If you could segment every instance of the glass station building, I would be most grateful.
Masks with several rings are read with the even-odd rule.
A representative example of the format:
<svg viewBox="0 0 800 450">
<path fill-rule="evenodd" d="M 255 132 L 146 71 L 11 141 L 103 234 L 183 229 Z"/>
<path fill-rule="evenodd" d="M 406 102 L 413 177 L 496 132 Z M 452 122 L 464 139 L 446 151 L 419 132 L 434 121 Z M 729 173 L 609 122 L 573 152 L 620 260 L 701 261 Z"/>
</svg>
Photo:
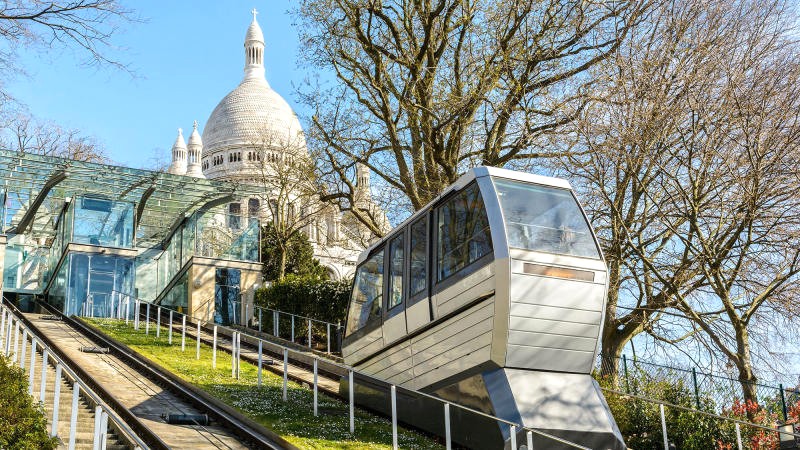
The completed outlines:
<svg viewBox="0 0 800 450">
<path fill-rule="evenodd" d="M 233 305 L 252 311 L 253 292 L 261 281 L 258 218 L 231 214 L 227 204 L 260 195 L 258 187 L 150 171 L 0 150 L 0 179 L 3 202 L 1 211 L 0 260 L 2 264 L 2 289 L 4 297 L 23 301 L 37 296 L 67 314 L 109 317 L 132 315 L 136 300 L 172 307 L 204 320 L 226 323 L 243 315 Z"/>
</svg>

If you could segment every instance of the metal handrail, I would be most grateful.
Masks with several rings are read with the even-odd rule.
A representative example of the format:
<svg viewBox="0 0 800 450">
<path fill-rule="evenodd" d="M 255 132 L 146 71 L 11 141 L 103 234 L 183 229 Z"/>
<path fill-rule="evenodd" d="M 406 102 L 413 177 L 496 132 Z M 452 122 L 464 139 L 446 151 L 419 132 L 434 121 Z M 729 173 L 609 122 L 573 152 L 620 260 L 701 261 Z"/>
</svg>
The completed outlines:
<svg viewBox="0 0 800 450">
<path fill-rule="evenodd" d="M 729 421 L 737 424 L 749 426 L 771 432 L 774 432 L 795 437 L 796 438 L 800 438 L 800 434 L 788 432 L 762 425 L 716 414 L 703 411 L 675 404 L 669 402 L 656 400 L 634 394 L 630 394 L 617 390 L 609 388 L 600 388 L 604 391 L 618 395 L 633 398 L 655 404 L 659 404 L 689 412 L 696 413 L 721 420 Z"/>
<path fill-rule="evenodd" d="M 150 449 L 128 425 L 125 421 L 120 418 L 112 408 L 108 405 L 83 381 L 77 376 L 73 369 L 48 346 L 41 337 L 25 324 L 13 309 L 2 302 L 9 302 L 4 296 L 0 304 L 0 313 L 4 310 L 15 316 L 18 324 L 34 339 L 38 340 L 48 355 L 48 358 L 54 359 L 56 363 L 61 365 L 62 369 L 68 377 L 72 379 L 74 385 L 78 385 L 79 389 L 88 396 L 95 405 L 101 407 L 102 409 L 123 433 L 127 435 L 139 448 L 145 450 Z"/>
<path fill-rule="evenodd" d="M 442 406 L 447 405 L 472 413 L 479 415 L 499 423 L 507 424 L 512 430 L 516 429 L 562 443 L 578 449 L 592 450 L 588 448 L 567 440 L 533 428 L 526 427 L 520 424 L 485 413 L 466 406 L 444 400 L 438 397 L 412 389 L 402 388 L 411 393 L 442 403 Z M 331 360 L 326 358 L 325 362 L 339 369 L 345 370 L 349 373 L 358 374 L 363 377 L 372 379 L 394 387 L 395 384 L 381 378 L 359 372 L 351 366 Z M 258 337 L 247 333 L 243 333 L 238 330 L 220 325 L 215 325 L 216 327 L 251 339 L 257 341 L 265 341 Z M 303 355 L 303 353 L 280 344 L 272 342 L 272 344 L 278 347 L 288 355 L 289 353 Z M 203 321 L 198 319 L 185 313 L 178 313 L 190 319 Z M 313 358 L 319 359 L 318 355 Z"/>
</svg>

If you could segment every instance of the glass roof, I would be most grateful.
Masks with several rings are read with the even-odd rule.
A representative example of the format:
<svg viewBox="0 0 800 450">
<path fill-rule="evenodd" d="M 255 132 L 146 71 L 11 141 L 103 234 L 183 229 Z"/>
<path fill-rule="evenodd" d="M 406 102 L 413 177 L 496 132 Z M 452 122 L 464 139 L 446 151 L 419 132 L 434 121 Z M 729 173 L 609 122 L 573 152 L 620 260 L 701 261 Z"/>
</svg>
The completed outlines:
<svg viewBox="0 0 800 450">
<path fill-rule="evenodd" d="M 219 201 L 235 201 L 241 198 L 263 195 L 263 188 L 237 183 L 208 180 L 147 170 L 77 161 L 63 158 L 0 150 L 0 180 L 5 199 L 2 217 L 2 232 L 10 234 L 24 234 L 47 246 L 55 235 L 56 221 L 65 205 L 65 199 L 81 195 L 92 195 L 114 200 L 134 203 L 138 209 L 144 206 L 136 231 L 136 247 L 153 247 L 166 238 L 179 219 L 212 202 Z M 18 229 L 22 221 L 23 230 Z M 33 216 L 28 212 L 33 209 Z"/>
</svg>

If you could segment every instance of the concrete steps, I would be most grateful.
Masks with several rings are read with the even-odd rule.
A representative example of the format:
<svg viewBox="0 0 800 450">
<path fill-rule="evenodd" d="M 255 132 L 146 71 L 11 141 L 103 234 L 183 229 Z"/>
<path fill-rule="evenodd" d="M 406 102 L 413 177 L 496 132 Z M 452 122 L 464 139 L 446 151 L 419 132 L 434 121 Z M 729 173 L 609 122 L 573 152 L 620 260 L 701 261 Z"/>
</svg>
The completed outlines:
<svg viewBox="0 0 800 450">
<path fill-rule="evenodd" d="M 54 398 L 56 381 L 60 385 L 59 405 L 57 435 L 61 442 L 60 448 L 67 448 L 70 434 L 70 424 L 73 396 L 73 382 L 68 380 L 63 369 L 61 378 L 56 380 L 56 371 L 53 358 L 48 356 L 48 363 L 43 404 L 49 432 L 52 426 Z M 79 396 L 75 446 L 76 449 L 93 449 L 95 414 L 95 404 L 82 390 Z M 113 450 L 119 450 L 132 448 L 127 442 L 120 437 L 113 424 L 109 421 L 106 449 Z M 37 345 L 37 353 L 35 358 L 34 367 L 33 397 L 35 402 L 40 400 L 42 356 L 41 349 Z M 30 356 L 31 347 L 28 341 L 23 370 L 27 377 L 29 374 Z"/>
</svg>

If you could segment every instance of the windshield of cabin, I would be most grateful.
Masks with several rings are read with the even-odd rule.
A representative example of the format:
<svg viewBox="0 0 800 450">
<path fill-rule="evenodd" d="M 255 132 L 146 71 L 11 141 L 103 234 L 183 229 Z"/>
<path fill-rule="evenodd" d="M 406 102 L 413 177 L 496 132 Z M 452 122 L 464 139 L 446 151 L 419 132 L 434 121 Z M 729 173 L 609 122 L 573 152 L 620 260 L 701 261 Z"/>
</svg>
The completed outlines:
<svg viewBox="0 0 800 450">
<path fill-rule="evenodd" d="M 565 255 L 592 258 L 601 258 L 589 225 L 575 198 L 570 190 L 543 186 L 521 182 L 495 178 L 494 181 L 504 217 L 509 247 Z"/>
</svg>

